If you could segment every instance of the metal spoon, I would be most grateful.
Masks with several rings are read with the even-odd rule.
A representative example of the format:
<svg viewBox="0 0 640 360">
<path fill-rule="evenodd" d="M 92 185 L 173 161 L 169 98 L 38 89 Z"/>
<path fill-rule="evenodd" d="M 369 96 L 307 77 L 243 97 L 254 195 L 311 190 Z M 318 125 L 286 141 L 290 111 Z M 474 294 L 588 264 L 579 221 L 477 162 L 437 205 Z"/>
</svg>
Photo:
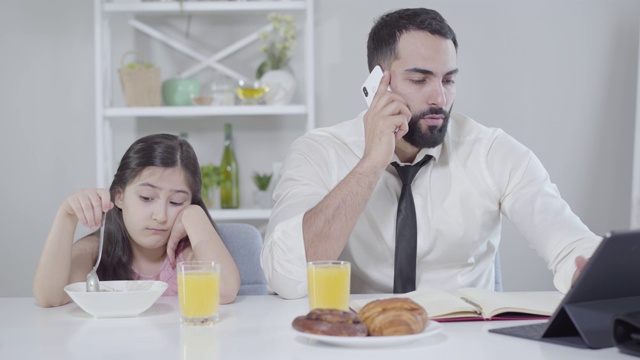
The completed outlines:
<svg viewBox="0 0 640 360">
<path fill-rule="evenodd" d="M 100 289 L 99 278 L 96 272 L 101 259 L 103 244 L 104 234 L 105 222 L 104 220 L 100 230 L 99 249 L 98 258 L 91 272 L 87 275 L 86 282 L 86 292 L 98 292 Z M 106 213 L 105 216 L 106 219 Z"/>
</svg>

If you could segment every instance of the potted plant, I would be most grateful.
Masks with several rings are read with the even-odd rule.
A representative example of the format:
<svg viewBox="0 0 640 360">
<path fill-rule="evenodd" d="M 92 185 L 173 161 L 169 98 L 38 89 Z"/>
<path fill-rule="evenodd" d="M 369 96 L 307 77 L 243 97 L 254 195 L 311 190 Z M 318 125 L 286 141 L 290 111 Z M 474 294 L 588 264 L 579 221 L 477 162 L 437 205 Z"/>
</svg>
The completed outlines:
<svg viewBox="0 0 640 360">
<path fill-rule="evenodd" d="M 270 192 L 268 191 L 269 187 L 272 177 L 272 173 L 267 173 L 261 174 L 254 171 L 252 178 L 255 184 L 258 189 L 253 194 L 254 205 L 259 208 L 272 208 L 272 201 Z"/>
<path fill-rule="evenodd" d="M 265 102 L 270 105 L 286 105 L 291 102 L 297 86 L 297 82 L 293 74 L 290 70 L 289 65 L 291 58 L 290 52 L 296 46 L 296 28 L 293 16 L 277 13 L 271 13 L 267 16 L 271 23 L 271 29 L 259 32 L 258 35 L 263 44 L 259 50 L 265 54 L 265 58 L 256 70 L 256 78 L 269 89 L 265 96 Z"/>
<path fill-rule="evenodd" d="M 202 186 L 201 191 L 203 200 L 206 206 L 211 209 L 220 207 L 220 191 L 218 191 L 222 180 L 222 173 L 220 167 L 212 164 L 208 164 L 201 167 Z"/>
</svg>

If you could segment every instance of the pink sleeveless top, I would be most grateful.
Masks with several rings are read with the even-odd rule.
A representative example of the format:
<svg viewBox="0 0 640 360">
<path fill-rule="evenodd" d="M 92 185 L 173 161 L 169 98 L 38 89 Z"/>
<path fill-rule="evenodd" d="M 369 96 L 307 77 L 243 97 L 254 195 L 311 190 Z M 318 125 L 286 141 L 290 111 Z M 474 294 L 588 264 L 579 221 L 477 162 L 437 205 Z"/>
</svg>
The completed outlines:
<svg viewBox="0 0 640 360">
<path fill-rule="evenodd" d="M 158 273 L 154 275 L 140 275 L 132 266 L 132 270 L 135 280 L 157 280 L 166 282 L 168 284 L 168 288 L 165 291 L 162 296 L 178 296 L 177 281 L 177 268 L 172 268 L 169 262 L 168 257 L 165 257 L 164 263 L 162 265 Z M 176 256 L 176 263 L 184 261 L 183 257 L 182 252 Z"/>
</svg>

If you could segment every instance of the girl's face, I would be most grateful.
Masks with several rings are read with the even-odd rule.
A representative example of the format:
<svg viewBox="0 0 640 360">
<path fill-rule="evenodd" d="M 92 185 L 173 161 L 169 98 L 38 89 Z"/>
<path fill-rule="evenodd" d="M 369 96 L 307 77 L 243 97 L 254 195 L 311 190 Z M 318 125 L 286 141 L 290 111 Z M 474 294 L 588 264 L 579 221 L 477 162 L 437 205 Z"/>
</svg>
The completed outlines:
<svg viewBox="0 0 640 360">
<path fill-rule="evenodd" d="M 178 216 L 184 208 L 191 204 L 192 194 L 188 186 L 186 175 L 181 167 L 168 168 L 156 167 L 148 167 L 127 185 L 123 192 L 116 194 L 115 205 L 122 210 L 123 221 L 129 234 L 134 242 L 133 246 L 137 246 L 146 249 L 159 249 L 165 247 L 174 224 Z"/>
</svg>

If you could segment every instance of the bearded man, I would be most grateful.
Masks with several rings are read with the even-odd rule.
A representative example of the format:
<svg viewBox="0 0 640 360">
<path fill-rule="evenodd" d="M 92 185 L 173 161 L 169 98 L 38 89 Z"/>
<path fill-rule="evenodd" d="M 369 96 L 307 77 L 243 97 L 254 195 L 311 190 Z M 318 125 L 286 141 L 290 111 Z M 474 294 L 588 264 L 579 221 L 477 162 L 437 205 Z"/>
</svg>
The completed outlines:
<svg viewBox="0 0 640 360">
<path fill-rule="evenodd" d="M 541 163 L 530 150 L 500 129 L 486 127 L 466 116 L 452 111 L 456 93 L 458 43 L 454 32 L 439 13 L 428 8 L 398 10 L 381 16 L 370 31 L 367 46 L 369 71 L 378 65 L 385 71 L 369 108 L 354 119 L 326 128 L 316 129 L 294 141 L 283 164 L 281 178 L 274 191 L 275 205 L 268 226 L 260 262 L 271 288 L 284 298 L 298 298 L 307 295 L 306 262 L 318 260 L 345 260 L 351 263 L 351 293 L 404 293 L 426 286 L 451 291 L 464 287 L 495 289 L 495 260 L 500 241 L 502 216 L 509 218 L 554 273 L 554 285 L 562 292 L 568 291 L 574 278 L 601 240 L 583 224 L 561 197 Z"/>
</svg>

